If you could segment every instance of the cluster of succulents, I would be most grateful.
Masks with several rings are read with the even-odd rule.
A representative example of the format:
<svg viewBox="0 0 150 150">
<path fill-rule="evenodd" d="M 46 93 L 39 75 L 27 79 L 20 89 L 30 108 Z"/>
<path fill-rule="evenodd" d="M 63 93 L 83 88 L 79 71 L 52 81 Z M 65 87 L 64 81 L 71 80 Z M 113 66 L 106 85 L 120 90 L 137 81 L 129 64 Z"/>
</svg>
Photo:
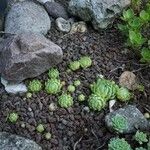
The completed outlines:
<svg viewBox="0 0 150 150">
<path fill-rule="evenodd" d="M 29 91 L 30 91 L 35 93 L 40 91 L 42 88 L 42 84 L 39 80 L 35 79 L 31 81 L 30 82 L 28 87 Z"/>
<path fill-rule="evenodd" d="M 129 145 L 127 141 L 123 138 L 122 139 L 118 138 L 114 138 L 112 139 L 111 139 L 108 145 L 108 150 L 132 150 L 131 146 Z"/>
<path fill-rule="evenodd" d="M 97 81 L 92 84 L 91 83 L 91 87 L 92 95 L 97 95 L 93 97 L 98 97 L 101 102 L 99 102 L 99 104 L 102 103 L 103 107 L 100 107 L 100 105 L 97 105 L 98 103 L 98 98 L 94 101 L 94 98 L 92 98 L 93 100 L 92 102 L 90 98 L 94 96 L 90 96 L 89 104 L 91 109 L 100 111 L 101 109 L 105 107 L 104 104 L 106 105 L 106 102 L 109 100 L 111 100 L 115 98 L 118 98 L 118 100 L 122 101 L 126 102 L 124 101 L 129 101 L 132 97 L 132 96 L 128 89 L 127 89 L 123 87 L 119 88 L 119 86 L 113 81 L 107 80 L 103 78 L 98 78 Z M 91 103 L 95 103 L 93 102 L 97 103 L 95 105 L 91 105 Z M 92 108 L 95 107 L 96 107 L 97 106 L 97 108 Z M 98 107 L 99 106 L 99 109 Z"/>
<path fill-rule="evenodd" d="M 131 144 L 128 144 L 126 140 L 123 138 L 119 138 L 118 137 L 110 139 L 108 146 L 108 150 L 133 150 L 130 145 Z M 145 133 L 138 131 L 137 131 L 133 137 L 133 140 L 137 141 L 140 145 L 141 146 L 133 149 L 137 150 L 149 150 L 150 148 L 150 140 L 148 143 L 148 135 Z M 146 147 L 148 148 L 143 148 Z M 143 146 L 145 147 L 142 147 Z"/>
<path fill-rule="evenodd" d="M 45 91 L 49 94 L 58 94 L 56 93 L 60 92 L 62 85 L 59 79 L 49 79 L 49 81 L 48 79 L 46 83 L 45 81 Z"/>
<path fill-rule="evenodd" d="M 8 120 L 12 123 L 16 123 L 19 117 L 18 113 L 12 112 L 14 113 L 10 113 L 8 117 Z"/>
<path fill-rule="evenodd" d="M 116 95 L 116 93 L 119 87 L 118 88 L 118 84 L 117 86 L 114 81 L 107 80 L 103 78 L 99 78 L 98 80 L 91 85 L 91 91 L 95 94 L 99 96 L 103 99 L 107 101 L 107 100 L 114 99 Z"/>
<path fill-rule="evenodd" d="M 141 145 L 144 143 L 148 142 L 148 139 L 147 134 L 139 131 L 137 131 L 134 137 L 135 140 Z"/>
<path fill-rule="evenodd" d="M 92 65 L 92 61 L 90 57 L 86 56 L 81 57 L 78 61 L 74 61 L 70 62 L 69 67 L 72 71 L 76 71 L 77 70 L 81 67 L 81 68 L 85 69 L 91 66 Z"/>
<path fill-rule="evenodd" d="M 58 102 L 61 107 L 66 108 L 71 107 L 73 104 L 73 99 L 70 94 L 64 93 L 62 95 L 58 97 Z"/>
<path fill-rule="evenodd" d="M 127 121 L 125 117 L 118 114 L 118 115 L 115 116 L 111 119 L 112 123 L 113 129 L 120 133 L 122 133 L 128 126 L 128 125 Z"/>
</svg>

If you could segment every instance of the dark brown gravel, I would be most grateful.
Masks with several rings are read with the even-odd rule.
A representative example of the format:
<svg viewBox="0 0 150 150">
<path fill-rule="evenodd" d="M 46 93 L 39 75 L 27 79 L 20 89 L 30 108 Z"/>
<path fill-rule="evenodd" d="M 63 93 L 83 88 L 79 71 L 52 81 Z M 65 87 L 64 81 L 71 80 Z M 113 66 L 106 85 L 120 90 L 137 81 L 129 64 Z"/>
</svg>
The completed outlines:
<svg viewBox="0 0 150 150">
<path fill-rule="evenodd" d="M 103 74 L 107 79 L 111 79 L 117 81 L 122 72 L 127 70 L 134 71 L 145 87 L 145 93 L 136 92 L 134 100 L 130 103 L 136 105 L 143 113 L 149 111 L 150 111 L 150 69 L 144 65 L 139 63 L 139 61 L 129 50 L 124 47 L 122 37 L 119 32 L 115 29 L 116 23 L 113 27 L 99 33 L 93 30 L 92 27 L 88 26 L 88 32 L 83 34 L 79 33 L 70 35 L 61 33 L 54 29 L 54 26 L 47 36 L 51 40 L 60 46 L 64 52 L 63 62 L 57 66 L 61 74 L 60 79 L 66 82 L 66 86 L 74 81 L 74 80 L 79 79 L 82 84 L 73 95 L 74 99 L 74 107 L 67 109 L 59 108 L 54 112 L 49 112 L 48 107 L 51 102 L 57 103 L 57 96 L 52 96 L 45 93 L 44 90 L 39 93 L 33 95 L 32 99 L 27 99 L 25 95 L 7 95 L 1 84 L 0 87 L 0 131 L 5 131 L 23 136 L 34 140 L 42 146 L 43 150 L 107 150 L 107 145 L 110 138 L 116 136 L 114 133 L 109 132 L 105 125 L 104 120 L 105 115 L 109 112 L 108 107 L 100 112 L 93 112 L 88 110 L 86 102 L 79 103 L 76 96 L 80 93 L 84 93 L 87 97 L 90 93 L 89 84 L 96 80 L 97 75 Z M 73 60 L 76 60 L 85 55 L 91 56 L 94 64 L 90 68 L 67 74 L 68 63 Z M 35 127 L 40 123 L 44 124 L 46 131 L 52 133 L 52 139 L 48 141 L 44 139 L 44 134 L 40 134 L 35 131 Z M 14 124 L 9 123 L 6 119 L 8 114 L 13 111 L 17 111 L 20 117 L 18 122 Z M 127 140 L 136 147 L 136 144 L 132 140 L 131 135 L 126 135 Z M 47 78 L 47 72 L 37 78 L 41 79 L 44 82 Z M 117 108 L 127 104 L 117 103 Z M 25 123 L 25 128 L 21 127 Z"/>
</svg>

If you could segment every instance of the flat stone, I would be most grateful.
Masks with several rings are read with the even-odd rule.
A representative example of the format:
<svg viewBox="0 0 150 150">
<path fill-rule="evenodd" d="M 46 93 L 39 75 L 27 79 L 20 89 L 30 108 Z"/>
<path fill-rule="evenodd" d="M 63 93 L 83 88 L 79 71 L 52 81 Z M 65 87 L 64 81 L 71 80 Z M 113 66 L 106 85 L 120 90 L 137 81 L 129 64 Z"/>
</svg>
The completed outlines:
<svg viewBox="0 0 150 150">
<path fill-rule="evenodd" d="M 79 17 L 84 21 L 91 21 L 95 29 L 98 30 L 106 28 L 111 24 L 117 15 L 121 13 L 123 9 L 127 7 L 131 4 L 131 0 L 71 0 L 69 3 L 69 7 L 68 9 L 69 13 L 70 13 L 75 16 Z"/>
<path fill-rule="evenodd" d="M 5 26 L 5 32 L 9 33 L 16 34 L 27 32 L 31 32 L 45 34 L 43 35 L 47 34 L 48 30 L 50 30 L 51 24 L 51 22 L 48 14 L 44 8 L 42 6 L 31 1 L 22 1 L 24 2 L 19 2 L 14 4 L 11 8 L 6 17 Z"/>
<path fill-rule="evenodd" d="M 0 150 L 42 150 L 42 148 L 37 144 L 33 141 L 28 139 L 26 139 L 22 137 L 15 135 L 4 132 L 0 132 Z"/>
<path fill-rule="evenodd" d="M 0 42 L 0 72 L 2 77 L 10 83 L 19 83 L 28 78 L 32 78 L 38 76 L 46 71 L 52 67 L 53 67 L 62 61 L 63 53 L 61 48 L 60 47 L 44 37 L 44 36 L 40 34 L 30 33 L 21 33 L 23 34 L 9 36 L 4 39 Z"/>
<path fill-rule="evenodd" d="M 113 128 L 112 119 L 114 116 L 119 115 L 124 117 L 125 119 L 126 117 L 127 123 L 128 125 L 126 129 L 123 130 L 123 134 L 129 133 L 133 133 L 137 131 L 138 129 L 141 130 L 149 130 L 150 128 L 150 122 L 148 122 L 148 121 L 144 116 L 136 107 L 132 105 L 129 105 L 123 108 L 121 108 L 115 111 L 111 112 L 107 115 L 106 114 L 105 120 L 107 127 L 112 131 L 116 131 Z"/>
<path fill-rule="evenodd" d="M 15 84 L 9 84 L 8 81 L 4 80 L 6 79 L 1 78 L 1 82 L 4 86 L 7 93 L 17 94 L 20 93 L 26 93 L 27 92 L 27 88 L 25 84 L 21 83 Z"/>
<path fill-rule="evenodd" d="M 68 15 L 66 10 L 60 3 L 54 2 L 49 2 L 49 1 L 44 4 L 44 5 L 47 11 L 50 16 L 56 19 L 57 18 L 61 17 L 65 19 L 68 19 Z"/>
</svg>

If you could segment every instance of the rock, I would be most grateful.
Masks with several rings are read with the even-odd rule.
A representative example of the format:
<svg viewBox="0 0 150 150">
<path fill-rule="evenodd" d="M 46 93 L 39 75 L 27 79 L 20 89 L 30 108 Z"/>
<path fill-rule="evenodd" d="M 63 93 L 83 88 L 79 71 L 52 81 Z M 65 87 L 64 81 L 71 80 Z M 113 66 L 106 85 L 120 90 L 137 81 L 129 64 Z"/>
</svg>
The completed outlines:
<svg viewBox="0 0 150 150">
<path fill-rule="evenodd" d="M 144 116 L 135 106 L 129 105 L 123 108 L 121 108 L 115 111 L 111 112 L 105 117 L 105 121 L 107 126 L 110 130 L 113 130 L 113 127 L 111 119 L 115 116 L 118 115 L 120 115 L 126 118 L 128 126 L 127 128 L 123 130 L 124 135 L 125 134 L 128 133 L 132 133 L 136 131 L 137 129 L 142 130 L 149 130 L 150 128 L 150 124 Z"/>
<path fill-rule="evenodd" d="M 110 24 L 111 24 L 116 16 L 121 13 L 121 11 L 125 8 L 130 5 L 131 1 L 132 0 L 90 0 L 92 1 L 86 0 L 71 0 L 69 3 L 69 11 L 71 14 L 81 18 L 82 20 L 87 21 L 91 21 L 95 29 L 99 30 L 105 28 Z"/>
<path fill-rule="evenodd" d="M 9 84 L 8 81 L 4 80 L 6 79 L 1 78 L 1 82 L 4 86 L 7 93 L 17 94 L 18 93 L 26 93 L 27 92 L 27 88 L 25 84 L 21 83 L 17 84 Z"/>
<path fill-rule="evenodd" d="M 28 139 L 26 139 L 22 137 L 15 135 L 4 132 L 1 132 L 0 135 L 0 150 L 42 150 L 42 148 L 37 144 L 33 141 Z"/>
<path fill-rule="evenodd" d="M 9 11 L 11 7 L 15 4 L 19 2 L 22 2 L 26 0 L 7 0 L 7 8 Z"/>
<path fill-rule="evenodd" d="M 79 22 L 73 23 L 70 31 L 71 34 L 79 32 L 79 33 L 83 33 L 87 31 L 87 27 L 85 22 L 81 21 Z"/>
<path fill-rule="evenodd" d="M 46 2 L 44 5 L 47 11 L 50 16 L 56 19 L 57 18 L 61 17 L 65 19 L 68 19 L 68 15 L 66 10 L 65 9 L 60 3 L 54 2 Z"/>
<path fill-rule="evenodd" d="M 47 2 L 54 2 L 54 0 L 36 0 L 40 3 L 43 4 Z"/>
<path fill-rule="evenodd" d="M 65 32 L 69 32 L 71 28 L 70 22 L 60 17 L 56 19 L 56 24 L 59 31 Z"/>
<path fill-rule="evenodd" d="M 0 72 L 2 77 L 6 80 L 12 83 L 18 83 L 28 78 L 30 78 L 38 76 L 48 70 L 49 68 L 54 66 L 60 62 L 61 62 L 63 55 L 62 50 L 60 47 L 44 37 L 44 36 L 40 34 L 30 33 L 21 33 L 23 34 L 8 36 L 7 38 L 3 39 L 1 43 L 0 44 Z"/>
<path fill-rule="evenodd" d="M 8 13 L 6 17 L 5 26 L 5 32 L 15 34 L 17 34 L 25 32 L 31 32 L 40 33 L 45 35 L 46 34 L 49 29 L 50 31 L 51 22 L 47 12 L 45 10 L 42 6 L 31 1 L 25 1 L 23 2 L 19 2 L 13 5 Z"/>
<path fill-rule="evenodd" d="M 126 71 L 122 73 L 119 79 L 119 85 L 127 88 L 130 90 L 134 90 L 137 89 L 137 84 L 138 86 L 137 82 L 136 75 L 133 73 L 129 71 Z"/>
<path fill-rule="evenodd" d="M 3 27 L 4 17 L 0 15 L 0 31 L 4 30 L 3 29 Z"/>
</svg>

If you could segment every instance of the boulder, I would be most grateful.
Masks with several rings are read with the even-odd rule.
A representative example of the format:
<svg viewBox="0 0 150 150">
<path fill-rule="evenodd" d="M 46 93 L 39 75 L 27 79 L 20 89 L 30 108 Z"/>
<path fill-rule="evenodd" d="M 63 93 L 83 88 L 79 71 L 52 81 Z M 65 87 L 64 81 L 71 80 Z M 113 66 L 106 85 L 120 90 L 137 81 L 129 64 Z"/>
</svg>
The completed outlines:
<svg viewBox="0 0 150 150">
<path fill-rule="evenodd" d="M 4 132 L 0 132 L 0 150 L 42 150 L 42 148 L 37 144 L 33 141 L 28 139 L 26 139 L 22 137 L 15 135 Z"/>
<path fill-rule="evenodd" d="M 82 20 L 87 21 L 91 21 L 95 29 L 99 30 L 104 28 L 108 28 L 106 27 L 111 24 L 116 16 L 117 15 L 121 13 L 124 8 L 130 5 L 131 1 L 132 0 L 89 0 L 71 0 L 69 3 L 69 12 L 73 15 L 81 18 Z"/>
<path fill-rule="evenodd" d="M 38 76 L 49 69 L 49 68 L 54 66 L 60 62 L 61 62 L 63 55 L 62 50 L 60 47 L 44 37 L 44 36 L 40 34 L 30 33 L 23 33 L 21 34 L 8 36 L 0 42 L 0 71 L 2 78 L 3 78 L 11 83 L 19 83 L 24 80 L 28 78 L 30 78 Z"/>
<path fill-rule="evenodd" d="M 111 130 L 115 131 L 115 129 L 113 127 L 112 118 L 117 115 L 124 116 L 122 117 L 126 118 L 127 123 L 127 127 L 125 129 L 124 128 L 122 133 L 124 134 L 129 133 L 133 133 L 137 131 L 135 130 L 149 130 L 150 128 L 150 124 L 146 118 L 144 116 L 136 107 L 132 105 L 128 105 L 123 108 L 121 108 L 115 111 L 111 112 L 107 115 L 106 114 L 105 120 L 107 127 Z"/>
<path fill-rule="evenodd" d="M 61 17 L 65 19 L 68 19 L 68 15 L 66 10 L 60 3 L 54 2 L 49 2 L 49 1 L 44 4 L 44 5 L 47 11 L 50 16 L 56 19 L 57 18 Z"/>
<path fill-rule="evenodd" d="M 24 2 L 19 2 L 14 4 L 11 8 L 6 17 L 5 26 L 5 32 L 8 33 L 17 34 L 25 32 L 31 32 L 40 33 L 45 35 L 50 29 L 51 25 L 51 22 L 48 14 L 44 8 L 42 6 L 31 1 L 22 1 Z"/>
</svg>

